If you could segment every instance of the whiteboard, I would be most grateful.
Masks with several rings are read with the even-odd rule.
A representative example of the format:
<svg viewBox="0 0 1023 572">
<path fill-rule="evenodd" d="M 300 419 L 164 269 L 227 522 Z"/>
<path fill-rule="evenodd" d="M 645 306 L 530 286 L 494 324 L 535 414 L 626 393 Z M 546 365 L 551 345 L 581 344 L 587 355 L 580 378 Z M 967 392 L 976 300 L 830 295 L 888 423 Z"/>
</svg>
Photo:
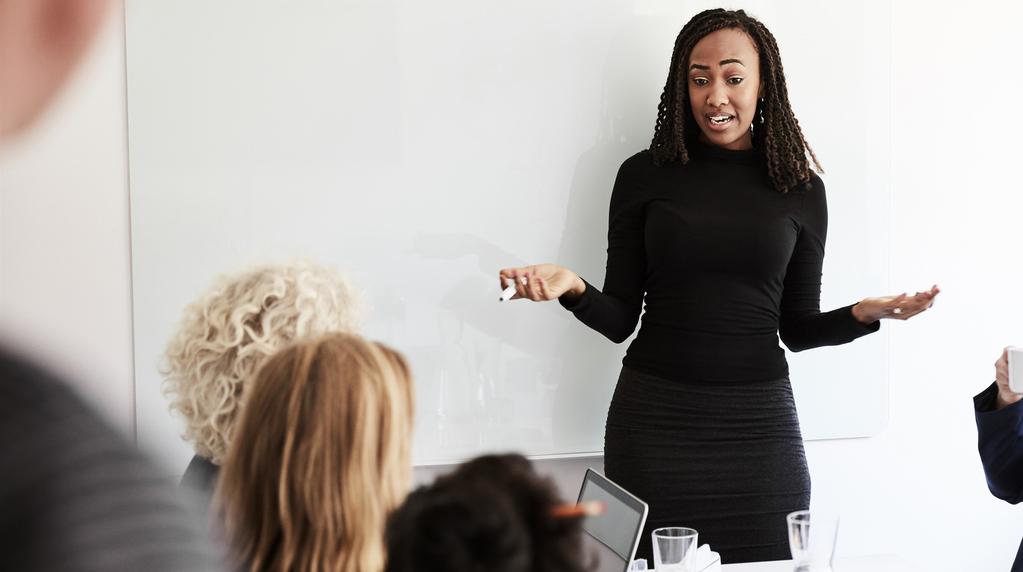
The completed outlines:
<svg viewBox="0 0 1023 572">
<path fill-rule="evenodd" d="M 586 328 L 556 304 L 498 303 L 497 269 L 547 260 L 567 265 L 598 286 L 603 280 L 609 195 L 621 161 L 648 146 L 675 36 L 685 21 L 711 3 L 643 0 L 628 2 L 586 0 L 495 2 L 472 0 L 396 1 L 180 1 L 126 3 L 127 71 L 137 429 L 140 442 L 182 469 L 191 453 L 161 391 L 160 356 L 186 304 L 207 288 L 216 275 L 255 263 L 302 258 L 334 266 L 351 276 L 369 300 L 366 336 L 389 343 L 409 356 L 418 383 L 414 459 L 417 464 L 448 462 L 492 450 L 518 450 L 537 457 L 601 452 L 605 417 L 625 348 Z M 889 3 L 765 2 L 737 3 L 769 25 L 780 43 L 794 109 L 826 170 L 831 219 L 822 301 L 824 310 L 888 292 L 890 173 Z M 805 437 L 815 439 L 870 436 L 884 428 L 888 409 L 887 333 L 883 331 L 851 344 L 788 356 Z"/>
</svg>

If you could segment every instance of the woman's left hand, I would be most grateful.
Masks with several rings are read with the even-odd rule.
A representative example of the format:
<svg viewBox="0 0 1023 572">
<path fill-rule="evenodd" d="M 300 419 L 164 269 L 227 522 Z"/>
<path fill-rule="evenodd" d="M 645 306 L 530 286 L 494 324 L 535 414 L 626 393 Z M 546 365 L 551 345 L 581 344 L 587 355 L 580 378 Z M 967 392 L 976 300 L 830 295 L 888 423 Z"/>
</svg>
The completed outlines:
<svg viewBox="0 0 1023 572">
<path fill-rule="evenodd" d="M 896 296 L 890 296 L 874 298 L 867 298 L 856 304 L 852 309 L 853 316 L 861 323 L 868 324 L 881 319 L 889 319 L 906 320 L 932 307 L 936 296 L 941 292 L 936 284 L 929 291 L 919 292 L 911 296 L 906 293 Z"/>
</svg>

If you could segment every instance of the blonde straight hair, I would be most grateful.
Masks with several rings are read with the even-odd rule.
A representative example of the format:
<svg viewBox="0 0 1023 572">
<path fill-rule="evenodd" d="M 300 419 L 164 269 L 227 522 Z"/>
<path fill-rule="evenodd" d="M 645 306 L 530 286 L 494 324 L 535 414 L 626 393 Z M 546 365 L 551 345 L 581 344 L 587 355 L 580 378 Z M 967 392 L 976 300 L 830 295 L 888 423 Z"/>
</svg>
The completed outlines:
<svg viewBox="0 0 1023 572">
<path fill-rule="evenodd" d="M 259 370 L 219 480 L 218 497 L 236 566 L 253 571 L 294 571 L 373 572 L 382 570 L 385 563 L 383 535 L 386 519 L 407 495 L 411 477 L 410 447 L 413 410 L 412 376 L 404 358 L 391 348 L 348 334 L 333 334 L 298 343 L 275 354 Z"/>
</svg>

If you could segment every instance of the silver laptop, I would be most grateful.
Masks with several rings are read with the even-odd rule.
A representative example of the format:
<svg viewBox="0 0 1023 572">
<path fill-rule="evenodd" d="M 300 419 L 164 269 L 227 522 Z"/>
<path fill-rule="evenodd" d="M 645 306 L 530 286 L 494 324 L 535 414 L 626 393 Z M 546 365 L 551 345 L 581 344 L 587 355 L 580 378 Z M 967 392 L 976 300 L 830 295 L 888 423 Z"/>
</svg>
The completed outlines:
<svg viewBox="0 0 1023 572">
<path fill-rule="evenodd" d="M 583 524 L 583 542 L 584 552 L 587 558 L 595 556 L 600 560 L 593 572 L 626 572 L 634 557 L 647 516 L 648 505 L 590 467 L 586 472 L 577 502 L 592 501 L 603 501 L 607 509 L 602 515 L 585 517 Z"/>
</svg>

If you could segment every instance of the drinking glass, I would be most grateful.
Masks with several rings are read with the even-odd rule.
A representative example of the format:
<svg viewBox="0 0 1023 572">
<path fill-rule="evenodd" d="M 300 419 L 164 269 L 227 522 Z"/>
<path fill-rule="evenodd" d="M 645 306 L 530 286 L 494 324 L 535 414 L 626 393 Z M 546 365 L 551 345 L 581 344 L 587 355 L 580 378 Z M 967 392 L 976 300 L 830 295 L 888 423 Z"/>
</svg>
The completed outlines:
<svg viewBox="0 0 1023 572">
<path fill-rule="evenodd" d="M 801 510 L 793 512 L 787 515 L 787 519 L 790 551 L 792 556 L 795 572 L 827 572 L 833 570 L 832 566 L 833 556 L 839 528 L 839 518 L 835 515 L 818 511 Z"/>
<path fill-rule="evenodd" d="M 695 558 L 698 547 L 698 532 L 694 529 L 682 527 L 667 527 L 655 529 L 652 533 L 653 553 L 656 572 L 692 572 L 695 567 Z"/>
</svg>

